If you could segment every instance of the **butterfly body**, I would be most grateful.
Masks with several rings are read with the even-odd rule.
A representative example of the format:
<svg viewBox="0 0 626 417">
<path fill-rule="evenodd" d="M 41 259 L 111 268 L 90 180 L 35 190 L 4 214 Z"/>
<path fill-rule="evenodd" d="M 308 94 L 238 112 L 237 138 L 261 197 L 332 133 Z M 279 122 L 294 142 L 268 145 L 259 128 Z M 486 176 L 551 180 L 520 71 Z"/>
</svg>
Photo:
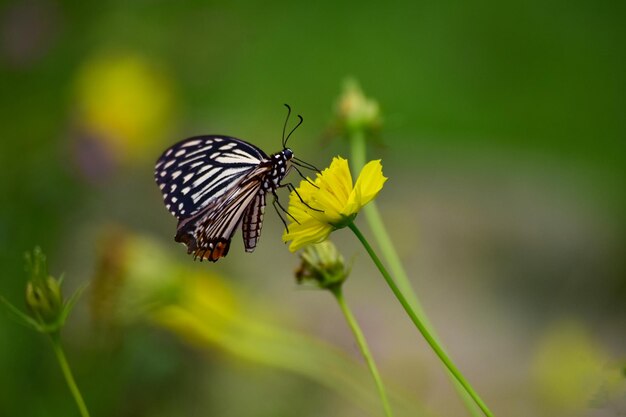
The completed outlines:
<svg viewBox="0 0 626 417">
<path fill-rule="evenodd" d="M 189 253 L 202 260 L 216 261 L 228 253 L 232 237 L 241 223 L 245 250 L 252 253 L 260 237 L 267 193 L 275 194 L 290 169 L 293 152 L 288 148 L 269 156 L 256 146 L 236 138 L 218 135 L 189 137 L 167 149 L 158 160 L 155 169 L 155 179 L 162 193 L 166 208 L 179 220 L 175 240 L 186 245 Z"/>
</svg>

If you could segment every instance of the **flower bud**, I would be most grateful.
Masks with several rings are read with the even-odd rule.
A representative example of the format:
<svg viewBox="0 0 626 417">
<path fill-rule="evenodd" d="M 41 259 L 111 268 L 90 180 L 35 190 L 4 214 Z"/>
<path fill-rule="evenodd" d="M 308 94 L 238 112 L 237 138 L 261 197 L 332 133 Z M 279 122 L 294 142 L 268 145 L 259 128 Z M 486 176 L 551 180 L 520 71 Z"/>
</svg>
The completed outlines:
<svg viewBox="0 0 626 417">
<path fill-rule="evenodd" d="M 36 318 L 45 325 L 51 325 L 59 322 L 64 308 L 64 304 L 63 297 L 59 281 L 51 276 L 47 275 L 46 258 L 39 248 L 35 248 L 32 254 L 26 254 L 27 269 L 30 273 L 30 277 L 26 287 L 26 304 Z"/>
<path fill-rule="evenodd" d="M 328 241 L 307 246 L 300 254 L 301 264 L 296 273 L 296 278 L 299 283 L 307 282 L 311 282 L 323 289 L 331 289 L 340 286 L 348 276 L 350 271 L 346 269 L 343 257 L 338 251 L 332 242 Z"/>
<path fill-rule="evenodd" d="M 377 101 L 367 98 L 364 94 L 358 83 L 354 79 L 350 79 L 345 82 L 342 95 L 341 95 L 337 104 L 337 108 L 338 124 L 341 131 L 347 133 L 357 131 L 375 131 L 380 127 L 381 123 L 380 109 Z"/>
<path fill-rule="evenodd" d="M 60 316 L 63 309 L 63 299 L 59 282 L 50 276 L 41 282 L 28 281 L 26 289 L 26 303 L 28 307 L 34 315 L 42 320 L 46 324 L 54 324 Z"/>
</svg>

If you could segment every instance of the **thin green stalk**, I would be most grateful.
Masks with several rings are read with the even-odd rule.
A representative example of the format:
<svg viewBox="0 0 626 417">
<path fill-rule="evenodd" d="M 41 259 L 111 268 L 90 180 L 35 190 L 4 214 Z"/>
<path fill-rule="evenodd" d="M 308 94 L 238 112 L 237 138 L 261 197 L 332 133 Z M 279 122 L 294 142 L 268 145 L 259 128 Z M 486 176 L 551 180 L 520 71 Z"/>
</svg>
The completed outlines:
<svg viewBox="0 0 626 417">
<path fill-rule="evenodd" d="M 417 328 L 440 359 L 452 374 L 483 412 L 487 417 L 493 417 L 492 413 L 487 406 L 451 360 L 424 324 L 418 317 L 406 298 L 380 260 L 364 236 L 355 224 L 352 221 L 348 226 L 353 232 L 362 244 L 381 273 L 392 291 L 411 319 Z"/>
<path fill-rule="evenodd" d="M 391 417 L 393 416 L 389 401 L 381 378 L 362 331 L 346 302 L 343 294 L 341 286 L 336 286 L 330 290 L 334 295 L 354 335 L 360 350 L 369 368 L 378 390 L 383 406 L 386 417 Z"/>
<path fill-rule="evenodd" d="M 67 384 L 73 396 L 82 417 L 90 417 L 88 410 L 77 385 L 75 381 L 61 344 L 60 339 L 58 334 L 51 334 L 52 345 Z"/>
<path fill-rule="evenodd" d="M 411 305 L 420 316 L 424 317 L 423 310 L 419 301 L 412 287 L 409 279 L 398 256 L 392 241 L 387 232 L 378 209 L 375 201 L 373 201 L 363 208 L 365 212 L 367 222 L 375 237 L 384 257 L 388 262 L 396 280 L 398 285 L 402 290 Z M 351 155 L 353 162 L 354 169 L 358 171 L 366 164 L 366 139 L 363 130 L 355 130 L 349 134 L 349 139 L 351 146 Z"/>
<path fill-rule="evenodd" d="M 388 264 L 392 273 L 396 280 L 398 286 L 415 312 L 422 321 L 433 337 L 438 342 L 438 337 L 427 316 L 413 288 L 392 241 L 387 231 L 375 201 L 373 201 L 363 208 L 367 223 L 381 251 L 383 257 Z M 351 147 L 351 157 L 355 171 L 359 171 L 366 164 L 366 138 L 363 130 L 354 130 L 348 135 Z M 480 415 L 480 411 L 472 400 L 451 374 L 450 376 L 455 387 L 472 416 L 476 417 Z"/>
<path fill-rule="evenodd" d="M 351 157 L 353 164 L 354 169 L 358 171 L 366 164 L 366 155 L 367 151 L 366 146 L 366 139 L 364 131 L 361 129 L 354 129 L 348 134 L 348 138 L 351 146 Z"/>
<path fill-rule="evenodd" d="M 422 317 L 424 322 L 428 320 L 424 318 L 423 309 L 412 287 L 409 279 L 398 256 L 392 241 L 387 232 L 375 201 L 371 201 L 368 205 L 363 208 L 369 226 L 381 250 L 383 256 L 389 264 L 390 268 L 396 279 L 399 286 L 415 311 Z M 355 130 L 349 134 L 349 139 L 351 146 L 351 156 L 356 173 L 366 164 L 366 139 L 363 130 Z"/>
</svg>

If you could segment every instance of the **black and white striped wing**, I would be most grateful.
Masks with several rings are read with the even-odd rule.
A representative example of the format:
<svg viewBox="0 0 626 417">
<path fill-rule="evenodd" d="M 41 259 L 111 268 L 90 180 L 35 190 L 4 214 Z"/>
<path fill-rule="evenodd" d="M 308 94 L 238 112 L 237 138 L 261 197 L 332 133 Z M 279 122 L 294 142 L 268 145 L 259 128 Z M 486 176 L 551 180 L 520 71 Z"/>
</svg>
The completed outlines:
<svg viewBox="0 0 626 417">
<path fill-rule="evenodd" d="M 163 195 L 164 202 L 168 210 L 181 221 L 198 213 L 210 204 L 226 194 L 238 183 L 240 179 L 246 177 L 263 161 L 269 157 L 260 149 L 253 145 L 233 137 L 212 135 L 194 137 L 181 141 L 165 151 L 156 163 L 155 172 L 155 179 Z"/>
<path fill-rule="evenodd" d="M 244 222 L 244 232 L 247 224 L 251 224 L 249 220 L 252 216 L 259 220 L 257 213 L 262 213 L 263 207 L 258 208 L 259 202 L 265 202 L 264 197 L 265 193 L 261 187 L 263 178 L 269 171 L 269 167 L 258 167 L 248 176 L 240 180 L 225 194 L 213 200 L 204 208 L 195 215 L 189 218 L 180 221 L 175 241 L 186 243 L 189 254 L 194 253 L 194 258 L 207 259 L 214 262 L 228 253 L 232 237 L 238 225 Z M 253 228 L 255 231 L 254 238 L 249 241 L 255 245 L 260 233 L 260 224 L 256 223 Z M 245 232 L 244 239 L 247 251 L 249 247 Z"/>
</svg>

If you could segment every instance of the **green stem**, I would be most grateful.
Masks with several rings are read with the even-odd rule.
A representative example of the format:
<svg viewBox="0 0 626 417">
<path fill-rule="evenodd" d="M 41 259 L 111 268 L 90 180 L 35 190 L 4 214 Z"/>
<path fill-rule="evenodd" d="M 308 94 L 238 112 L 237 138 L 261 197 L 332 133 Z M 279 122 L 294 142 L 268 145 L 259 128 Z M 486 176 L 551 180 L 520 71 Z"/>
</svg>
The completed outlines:
<svg viewBox="0 0 626 417">
<path fill-rule="evenodd" d="M 354 335 L 360 350 L 369 368 L 378 390 L 383 406 L 386 417 L 391 417 L 393 416 L 387 395 L 381 378 L 362 331 L 346 302 L 340 285 L 331 289 L 331 291 L 335 297 Z"/>
<path fill-rule="evenodd" d="M 419 315 L 423 317 L 423 310 L 419 301 L 412 287 L 409 279 L 398 256 L 392 241 L 387 232 L 378 209 L 375 201 L 371 201 L 368 205 L 363 208 L 369 226 L 373 233 L 382 252 L 383 257 L 387 260 L 399 286 L 407 298 L 410 304 Z M 358 129 L 351 132 L 349 136 L 351 147 L 351 155 L 355 172 L 359 172 L 366 162 L 366 139 L 363 131 Z"/>
<path fill-rule="evenodd" d="M 66 380 L 66 382 L 73 396 L 82 417 L 90 417 L 88 410 L 72 374 L 71 370 L 60 342 L 60 339 L 58 333 L 56 334 L 51 334 L 52 345 L 62 371 Z"/>
<path fill-rule="evenodd" d="M 351 154 L 352 164 L 355 170 L 359 171 L 366 163 L 366 139 L 364 131 L 361 129 L 355 129 L 349 133 L 348 137 L 351 145 Z"/>
<path fill-rule="evenodd" d="M 423 310 L 419 301 L 417 298 L 391 239 L 385 228 L 383 221 L 375 201 L 371 201 L 368 205 L 363 208 L 369 226 L 381 250 L 383 257 L 387 260 L 399 286 L 413 308 L 420 316 L 424 317 Z M 359 172 L 366 162 L 366 139 L 363 130 L 356 130 L 350 133 L 349 138 L 351 146 L 351 156 L 355 172 Z"/>
<path fill-rule="evenodd" d="M 428 329 L 418 317 L 415 312 L 382 263 L 364 236 L 353 221 L 348 226 L 353 232 L 362 244 L 381 273 L 392 291 L 415 325 L 431 347 L 450 372 L 480 408 L 486 416 L 493 417 L 493 414 L 472 387 L 431 334 Z"/>
<path fill-rule="evenodd" d="M 387 262 L 399 288 L 405 296 L 409 304 L 421 319 L 424 325 L 429 331 L 434 339 L 438 342 L 438 337 L 427 316 L 413 288 L 392 241 L 386 229 L 375 201 L 371 201 L 368 205 L 363 208 L 368 225 L 381 251 L 383 257 Z M 358 129 L 353 131 L 348 135 L 351 147 L 351 156 L 355 172 L 358 172 L 366 163 L 367 142 L 363 130 Z M 456 389 L 472 416 L 476 417 L 481 414 L 479 410 L 463 388 L 453 376 L 449 375 Z"/>
</svg>

